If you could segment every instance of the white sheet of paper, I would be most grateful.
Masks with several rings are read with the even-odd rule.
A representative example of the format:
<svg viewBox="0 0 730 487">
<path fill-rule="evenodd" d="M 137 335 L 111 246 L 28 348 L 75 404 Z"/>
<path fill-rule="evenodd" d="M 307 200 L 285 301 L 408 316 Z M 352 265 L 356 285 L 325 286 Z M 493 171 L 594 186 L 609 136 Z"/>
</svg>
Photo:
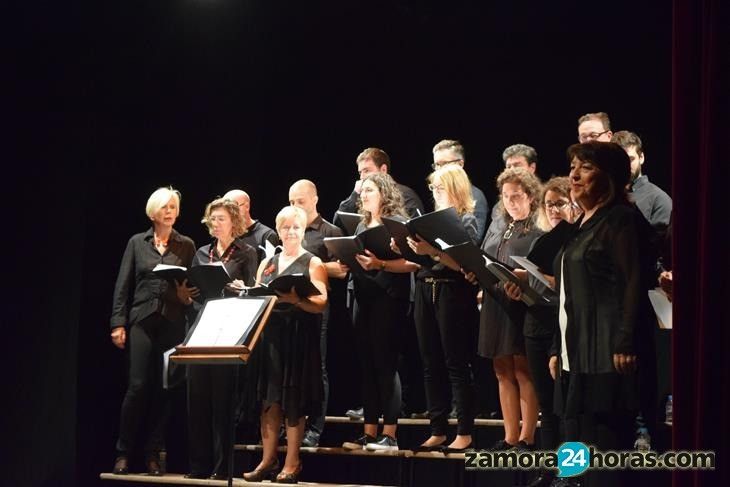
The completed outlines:
<svg viewBox="0 0 730 487">
<path fill-rule="evenodd" d="M 549 281 L 545 278 L 543 274 L 535 264 L 525 257 L 517 256 L 510 256 L 514 261 L 548 288 L 553 289 Z"/>
<path fill-rule="evenodd" d="M 207 302 L 203 313 L 192 335 L 185 346 L 234 346 L 241 336 L 249 333 L 253 323 L 253 318 L 264 300 L 257 298 L 242 299 L 234 298 L 229 298 Z"/>
<path fill-rule="evenodd" d="M 647 291 L 649 298 L 659 322 L 659 327 L 663 329 L 672 329 L 672 304 L 664 293 L 660 288 L 655 288 L 657 289 Z"/>
</svg>

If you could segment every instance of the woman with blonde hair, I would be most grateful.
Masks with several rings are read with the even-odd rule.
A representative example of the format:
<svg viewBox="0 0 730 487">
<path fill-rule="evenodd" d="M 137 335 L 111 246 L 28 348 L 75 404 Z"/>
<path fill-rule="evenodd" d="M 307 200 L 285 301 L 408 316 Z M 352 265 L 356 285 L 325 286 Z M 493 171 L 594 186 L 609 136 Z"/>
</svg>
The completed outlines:
<svg viewBox="0 0 730 487">
<path fill-rule="evenodd" d="M 279 483 L 296 483 L 302 470 L 300 451 L 306 416 L 319 414 L 324 393 L 321 372 L 320 337 L 320 321 L 328 299 L 328 282 L 327 273 L 321 260 L 303 248 L 302 244 L 308 216 L 302 209 L 294 206 L 286 206 L 276 216 L 276 227 L 283 251 L 262 261 L 257 272 L 256 284 L 268 284 L 280 275 L 302 274 L 309 278 L 319 291 L 319 296 L 299 297 L 293 288 L 288 293 L 279 293 L 278 301 L 264 331 L 262 341 L 257 348 L 258 373 L 256 377 L 256 400 L 261 409 L 261 433 L 263 448 L 263 457 L 256 469 L 243 475 L 244 480 L 256 483 L 268 478 Z M 280 471 L 277 455 L 278 438 L 283 419 L 286 428 L 287 450 L 284 466 Z"/>
<path fill-rule="evenodd" d="M 432 435 L 418 448 L 422 450 L 442 450 L 447 453 L 464 451 L 472 446 L 472 432 L 474 420 L 474 393 L 470 366 L 475 354 L 474 344 L 477 332 L 478 314 L 476 303 L 476 288 L 464 279 L 458 264 L 446 254 L 416 236 L 408 239 L 408 244 L 417 254 L 426 256 L 416 277 L 415 300 L 415 318 L 418 340 L 424 368 L 424 382 Z M 429 188 L 432 192 L 436 210 L 454 207 L 466 232 L 471 240 L 478 245 L 478 234 L 470 182 L 462 167 L 455 164 L 449 164 L 439 168 L 428 177 Z M 452 395 L 455 403 L 458 424 L 456 438 L 447 446 L 447 428 Z"/>
<path fill-rule="evenodd" d="M 483 291 L 478 347 L 479 356 L 492 359 L 498 385 L 501 409 L 504 421 L 505 437 L 497 442 L 491 449 L 502 450 L 516 447 L 527 449 L 534 447 L 534 438 L 538 416 L 538 402 L 527 361 L 523 331 L 525 304 L 510 300 L 501 284 L 496 284 Z M 534 240 L 543 233 L 536 224 L 541 188 L 540 182 L 534 174 L 522 168 L 507 168 L 497 177 L 497 188 L 500 193 L 505 224 L 496 230 L 492 226 L 485 237 L 482 248 L 487 254 L 506 264 L 516 265 L 511 256 L 526 256 Z M 520 416 L 523 422 L 520 428 Z"/>
<path fill-rule="evenodd" d="M 137 432 L 144 416 L 147 416 L 146 432 L 148 436 L 144 448 L 145 459 L 148 475 L 158 476 L 163 474 L 159 461 L 159 452 L 164 449 L 164 433 L 169 413 L 169 396 L 162 386 L 163 352 L 182 342 L 185 335 L 185 307 L 191 305 L 197 290 L 186 287 L 186 283 L 171 283 L 156 276 L 152 271 L 157 264 L 163 264 L 189 267 L 196 250 L 193 241 L 172 228 L 180 212 L 180 193 L 172 188 L 163 188 L 155 190 L 147 201 L 146 213 L 152 225 L 147 231 L 131 237 L 124 252 L 115 287 L 111 323 L 111 338 L 114 345 L 122 350 L 129 343 L 129 381 L 122 405 L 116 459 L 112 473 L 123 476 L 129 472 L 129 456 L 137 447 Z"/>
<path fill-rule="evenodd" d="M 219 365 L 193 365 L 188 368 L 188 418 L 190 471 L 185 477 L 223 479 L 227 478 L 231 439 L 230 434 L 231 408 L 234 374 L 230 367 Z M 197 250 L 191 266 L 219 263 L 224 266 L 229 276 L 248 286 L 254 285 L 257 262 L 257 251 L 239 238 L 246 232 L 238 204 L 230 199 L 218 198 L 207 205 L 201 223 L 206 224 L 213 241 Z M 206 299 L 221 296 L 221 291 L 209 296 L 199 296 L 194 304 L 197 313 Z"/>
</svg>

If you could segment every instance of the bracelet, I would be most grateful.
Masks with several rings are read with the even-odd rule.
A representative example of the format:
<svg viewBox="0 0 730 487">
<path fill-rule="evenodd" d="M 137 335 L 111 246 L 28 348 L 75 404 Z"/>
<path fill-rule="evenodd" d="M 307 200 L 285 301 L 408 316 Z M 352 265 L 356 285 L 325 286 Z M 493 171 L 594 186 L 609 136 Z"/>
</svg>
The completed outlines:
<svg viewBox="0 0 730 487">
<path fill-rule="evenodd" d="M 380 270 L 383 271 L 385 270 L 386 266 L 386 261 L 382 260 L 384 261 L 381 261 L 380 266 Z"/>
</svg>

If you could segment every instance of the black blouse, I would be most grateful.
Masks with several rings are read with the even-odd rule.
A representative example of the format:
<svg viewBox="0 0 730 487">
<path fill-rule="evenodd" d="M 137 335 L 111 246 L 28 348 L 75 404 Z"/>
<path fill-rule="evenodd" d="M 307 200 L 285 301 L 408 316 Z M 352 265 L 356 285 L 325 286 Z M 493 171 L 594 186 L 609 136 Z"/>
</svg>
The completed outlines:
<svg viewBox="0 0 730 487">
<path fill-rule="evenodd" d="M 139 322 L 155 312 L 159 312 L 170 321 L 175 322 L 184 319 L 184 306 L 178 301 L 175 285 L 156 276 L 151 270 L 158 264 L 163 264 L 190 267 L 195 251 L 195 246 L 193 240 L 179 233 L 173 229 L 168 241 L 168 246 L 162 255 L 155 249 L 153 228 L 150 228 L 147 232 L 134 235 L 129 240 L 123 256 L 114 291 L 111 327 L 128 326 Z"/>
<path fill-rule="evenodd" d="M 258 259 L 256 250 L 251 246 L 246 243 L 239 237 L 231 243 L 232 249 L 226 251 L 224 266 L 229 275 L 233 279 L 240 279 L 248 286 L 254 286 Z M 219 255 L 217 248 L 217 240 L 214 239 L 212 243 L 204 246 L 198 249 L 192 261 L 192 266 L 222 261 L 221 260 L 223 256 Z M 202 302 L 206 298 L 210 298 L 210 296 L 204 297 L 201 295 L 197 300 Z M 212 246 L 213 250 L 212 261 L 210 251 Z"/>
<path fill-rule="evenodd" d="M 652 316 L 647 291 L 653 287 L 653 264 L 657 260 L 650 243 L 651 228 L 634 206 L 618 205 L 599 209 L 582 227 L 579 221 L 554 263 L 558 292 L 564 280 L 567 321 L 566 340 L 570 372 L 593 374 L 614 372 L 613 357 L 614 353 L 639 354 L 653 339 Z"/>
</svg>

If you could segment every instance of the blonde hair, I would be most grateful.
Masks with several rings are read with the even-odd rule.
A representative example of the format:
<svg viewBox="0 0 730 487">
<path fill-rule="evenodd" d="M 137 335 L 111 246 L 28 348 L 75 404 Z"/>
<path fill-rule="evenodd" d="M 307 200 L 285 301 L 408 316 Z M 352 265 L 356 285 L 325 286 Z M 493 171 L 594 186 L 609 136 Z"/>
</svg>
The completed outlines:
<svg viewBox="0 0 730 487">
<path fill-rule="evenodd" d="M 210 219 L 212 212 L 218 209 L 222 209 L 226 211 L 231 219 L 232 225 L 232 236 L 235 238 L 239 237 L 245 234 L 247 230 L 244 226 L 243 220 L 239 211 L 238 205 L 234 200 L 226 198 L 217 198 L 217 199 L 209 203 L 206 207 L 201 223 L 206 225 L 211 235 L 212 235 L 212 225 Z"/>
<path fill-rule="evenodd" d="M 433 185 L 435 181 L 440 181 L 444 186 L 450 200 L 453 206 L 459 215 L 467 213 L 473 213 L 475 206 L 475 202 L 472 195 L 472 189 L 470 181 L 465 171 L 460 165 L 454 164 L 448 164 L 437 169 L 428 176 L 428 183 Z"/>
<path fill-rule="evenodd" d="M 276 217 L 275 222 L 277 232 L 279 231 L 281 226 L 283 222 L 291 218 L 299 219 L 301 224 L 303 228 L 307 226 L 307 217 L 306 212 L 302 209 L 298 207 L 294 206 L 287 206 L 281 209 Z"/>
<path fill-rule="evenodd" d="M 149 218 L 153 218 L 153 215 L 169 202 L 173 198 L 176 202 L 177 209 L 176 214 L 176 218 L 180 213 L 180 207 L 181 195 L 179 191 L 171 187 L 160 187 L 151 194 L 147 201 L 146 208 L 146 213 Z"/>
</svg>

